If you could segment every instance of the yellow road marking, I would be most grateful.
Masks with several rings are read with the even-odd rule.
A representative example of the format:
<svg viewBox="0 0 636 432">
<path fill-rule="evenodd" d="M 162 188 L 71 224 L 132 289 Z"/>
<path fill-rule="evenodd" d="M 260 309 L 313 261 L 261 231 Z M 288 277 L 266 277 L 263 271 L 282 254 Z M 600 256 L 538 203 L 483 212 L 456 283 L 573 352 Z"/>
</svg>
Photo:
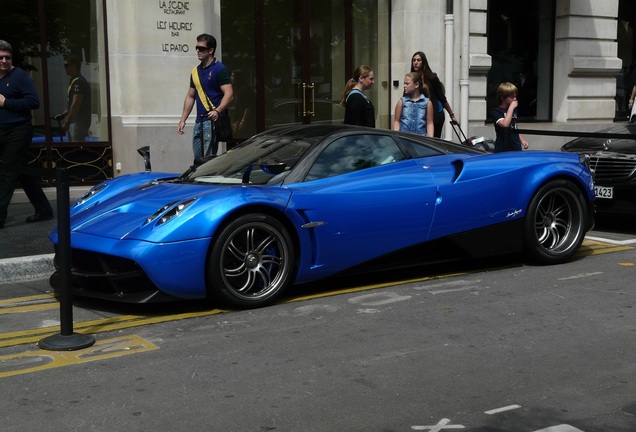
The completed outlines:
<svg viewBox="0 0 636 432">
<path fill-rule="evenodd" d="M 146 325 L 212 315 L 220 313 L 225 311 L 218 309 L 213 310 L 183 313 L 179 314 L 160 316 L 126 315 L 76 323 L 73 326 L 74 330 L 80 330 L 81 333 L 88 334 L 118 330 Z M 60 332 L 60 326 L 56 325 L 37 329 L 30 329 L 25 331 L 5 333 L 0 334 L 0 348 L 36 342 L 45 337 Z"/>
<path fill-rule="evenodd" d="M 5 299 L 0 299 L 0 307 L 5 307 L 5 305 L 11 305 L 25 303 L 40 302 L 38 301 L 53 300 L 55 295 L 51 294 L 42 294 L 40 295 L 35 295 L 15 298 Z"/>
<path fill-rule="evenodd" d="M 19 313 L 38 311 L 54 309 L 59 308 L 59 304 L 56 302 L 52 302 L 50 303 L 33 305 L 25 306 L 15 306 L 8 308 L 0 308 L 0 315 L 6 314 Z"/>
<path fill-rule="evenodd" d="M 0 378 L 22 374 L 75 364 L 132 354 L 158 349 L 159 347 L 135 335 L 130 335 L 99 341 L 89 348 L 75 351 L 44 351 L 39 349 L 0 357 Z"/>
<path fill-rule="evenodd" d="M 596 240 L 585 239 L 581 247 L 577 253 L 577 255 L 581 256 L 586 256 L 602 254 L 606 253 L 622 251 L 634 249 L 634 246 L 617 245 Z"/>
<path fill-rule="evenodd" d="M 303 301 L 311 299 L 327 297 L 336 294 L 342 294 L 351 293 L 382 288 L 390 286 L 402 285 L 430 280 L 444 279 L 451 277 L 466 275 L 469 272 L 463 272 L 459 273 L 452 273 L 405 280 L 399 281 L 394 281 L 370 285 L 366 285 L 358 287 L 342 289 L 335 291 L 331 291 L 296 297 L 286 300 L 285 303 Z"/>
</svg>

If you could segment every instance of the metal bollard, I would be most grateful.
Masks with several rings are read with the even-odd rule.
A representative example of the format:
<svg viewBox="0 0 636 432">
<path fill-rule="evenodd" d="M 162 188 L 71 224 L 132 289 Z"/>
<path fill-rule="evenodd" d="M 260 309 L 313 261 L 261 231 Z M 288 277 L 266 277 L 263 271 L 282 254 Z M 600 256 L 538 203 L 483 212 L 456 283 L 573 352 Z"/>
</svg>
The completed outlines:
<svg viewBox="0 0 636 432">
<path fill-rule="evenodd" d="M 77 334 L 73 332 L 73 314 L 72 295 L 70 286 L 71 282 L 71 246 L 69 178 L 67 170 L 58 168 L 56 172 L 57 186 L 56 190 L 57 196 L 58 246 L 57 253 L 60 277 L 59 299 L 60 303 L 60 334 L 52 335 L 42 339 L 38 342 L 38 346 L 42 349 L 60 351 L 68 351 L 77 350 L 89 347 L 95 343 L 95 339 L 90 335 Z"/>
</svg>

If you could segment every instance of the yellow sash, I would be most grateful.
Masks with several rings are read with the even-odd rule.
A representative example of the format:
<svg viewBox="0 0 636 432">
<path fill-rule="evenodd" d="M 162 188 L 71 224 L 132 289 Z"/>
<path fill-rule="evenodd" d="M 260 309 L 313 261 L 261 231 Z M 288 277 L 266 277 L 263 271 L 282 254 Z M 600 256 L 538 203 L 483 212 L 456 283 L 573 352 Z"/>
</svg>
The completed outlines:
<svg viewBox="0 0 636 432">
<path fill-rule="evenodd" d="M 199 96 L 199 98 L 208 112 L 216 109 L 216 107 L 209 98 L 202 87 L 200 80 L 197 66 L 195 66 L 192 71 L 192 78 L 196 89 Z"/>
<path fill-rule="evenodd" d="M 72 89 L 73 86 L 78 79 L 78 76 L 71 81 L 67 90 L 67 98 L 70 98 L 71 93 Z"/>
</svg>

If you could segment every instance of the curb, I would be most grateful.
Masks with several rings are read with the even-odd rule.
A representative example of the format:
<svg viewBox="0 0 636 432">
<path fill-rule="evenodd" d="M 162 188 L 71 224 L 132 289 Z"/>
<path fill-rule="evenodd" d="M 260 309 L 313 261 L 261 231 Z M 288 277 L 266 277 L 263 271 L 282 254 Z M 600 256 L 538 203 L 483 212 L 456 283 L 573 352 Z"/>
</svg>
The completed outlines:
<svg viewBox="0 0 636 432">
<path fill-rule="evenodd" d="M 48 278 L 54 271 L 53 258 L 55 254 L 39 255 L 15 258 L 0 259 L 0 279 L 4 282 L 12 282 L 24 280 L 43 278 Z"/>
</svg>

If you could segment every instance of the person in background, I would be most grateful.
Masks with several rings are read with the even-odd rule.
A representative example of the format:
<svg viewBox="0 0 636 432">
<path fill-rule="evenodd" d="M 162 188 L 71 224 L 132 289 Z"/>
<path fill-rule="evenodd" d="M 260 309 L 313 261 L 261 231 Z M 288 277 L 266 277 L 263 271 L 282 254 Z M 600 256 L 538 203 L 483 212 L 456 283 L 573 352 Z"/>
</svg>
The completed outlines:
<svg viewBox="0 0 636 432">
<path fill-rule="evenodd" d="M 89 83 L 81 73 L 81 60 L 76 55 L 70 55 L 64 58 L 64 67 L 68 76 L 70 77 L 67 93 L 67 109 L 54 117 L 57 121 L 65 120 L 61 126 L 67 137 L 71 141 L 78 142 L 85 141 L 88 135 L 91 121 L 91 91 Z"/>
<path fill-rule="evenodd" d="M 197 115 L 194 128 L 193 139 L 193 151 L 195 160 L 207 156 L 216 155 L 218 151 L 218 140 L 214 131 L 214 124 L 222 113 L 228 108 L 233 99 L 233 90 L 230 72 L 225 65 L 217 60 L 214 56 L 218 41 L 210 34 L 202 34 L 197 37 L 196 50 L 200 64 L 196 67 L 197 79 L 203 92 L 199 92 L 191 74 L 190 79 L 190 85 L 184 101 L 181 119 L 178 125 L 178 134 L 183 135 L 186 121 L 196 102 L 197 110 Z M 211 105 L 211 110 L 205 107 Z"/>
<path fill-rule="evenodd" d="M 494 152 L 515 151 L 520 151 L 528 148 L 528 143 L 521 135 L 518 131 L 516 110 L 518 106 L 517 96 L 518 92 L 517 88 L 513 83 L 505 82 L 499 85 L 496 93 L 499 106 L 493 110 L 492 115 L 496 133 L 495 148 Z"/>
<path fill-rule="evenodd" d="M 345 107 L 344 124 L 375 127 L 375 112 L 373 104 L 363 92 L 374 86 L 375 80 L 373 71 L 369 66 L 361 65 L 354 71 L 353 77 L 348 80 L 345 86 L 341 101 L 341 105 Z"/>
<path fill-rule="evenodd" d="M 433 117 L 433 106 L 431 100 L 425 94 L 428 90 L 423 86 L 421 75 L 415 72 L 406 73 L 404 80 L 404 96 L 397 102 L 395 110 L 393 125 L 393 129 L 399 131 L 432 136 L 434 132 Z"/>
<path fill-rule="evenodd" d="M 244 75 L 241 70 L 233 70 L 231 74 L 232 83 L 234 94 L 233 132 L 235 138 L 247 138 L 253 135 L 256 131 L 255 120 L 251 107 L 253 106 L 255 99 L 255 94 L 247 83 Z"/>
<path fill-rule="evenodd" d="M 32 115 L 31 111 L 39 108 L 39 98 L 33 82 L 27 73 L 21 69 L 13 66 L 12 61 L 12 46 L 7 42 L 0 39 L 0 229 L 4 228 L 10 202 L 18 182 L 21 184 L 27 196 L 35 209 L 35 214 L 26 218 L 27 223 L 50 220 L 54 217 L 52 207 L 43 191 L 38 177 L 28 175 L 23 172 L 25 167 L 29 148 L 33 136 Z"/>
<path fill-rule="evenodd" d="M 636 97 L 636 84 L 634 84 L 634 85 L 631 92 L 628 103 L 628 108 L 630 112 L 628 119 L 629 122 L 633 122 L 635 121 L 636 113 L 636 108 L 634 105 L 634 100 Z"/>
<path fill-rule="evenodd" d="M 429 88 L 429 96 L 432 101 L 434 109 L 434 136 L 440 139 L 445 119 L 443 110 L 446 109 L 452 122 L 457 123 L 459 122 L 446 98 L 444 87 L 437 74 L 432 71 L 430 67 L 426 56 L 421 50 L 413 54 L 411 61 L 411 72 L 417 72 L 421 74 L 423 81 Z"/>
<path fill-rule="evenodd" d="M 516 85 L 518 89 L 518 99 L 519 104 L 518 109 L 518 113 L 519 117 L 536 117 L 537 111 L 537 77 L 533 70 L 533 62 L 529 59 L 523 59 L 520 66 L 520 72 Z"/>
</svg>

